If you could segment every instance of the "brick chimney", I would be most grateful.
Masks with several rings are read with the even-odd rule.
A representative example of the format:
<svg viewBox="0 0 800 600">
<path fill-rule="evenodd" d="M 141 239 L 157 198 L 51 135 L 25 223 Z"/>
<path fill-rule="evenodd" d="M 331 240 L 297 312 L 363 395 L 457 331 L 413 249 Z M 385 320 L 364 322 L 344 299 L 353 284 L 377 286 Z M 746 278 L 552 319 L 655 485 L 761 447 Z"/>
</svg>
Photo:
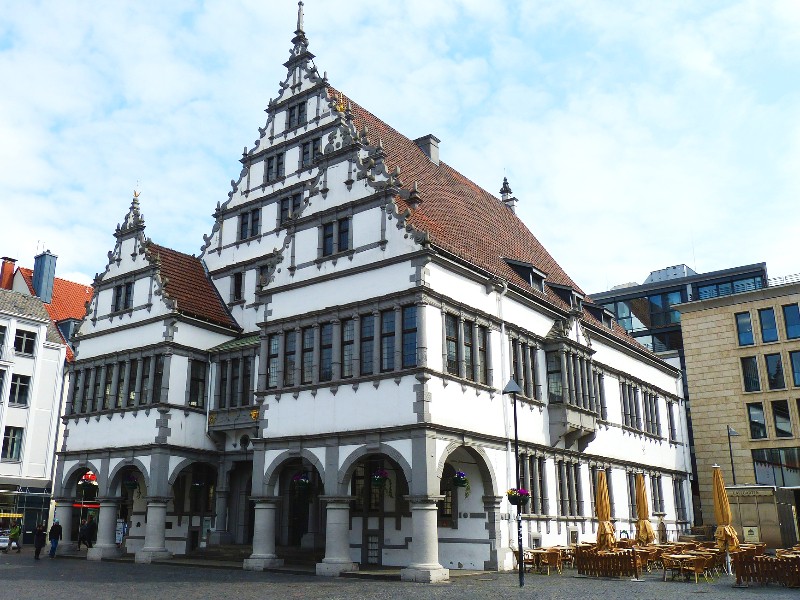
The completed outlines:
<svg viewBox="0 0 800 600">
<path fill-rule="evenodd" d="M 46 250 L 34 258 L 34 267 L 32 280 L 35 293 L 44 303 L 48 304 L 52 302 L 53 289 L 57 256 L 53 254 L 48 250 Z"/>
<path fill-rule="evenodd" d="M 5 289 L 9 290 L 12 289 L 14 272 L 15 272 L 15 267 L 16 259 L 6 257 L 2 257 L 2 267 L 0 271 L 0 289 Z"/>
</svg>

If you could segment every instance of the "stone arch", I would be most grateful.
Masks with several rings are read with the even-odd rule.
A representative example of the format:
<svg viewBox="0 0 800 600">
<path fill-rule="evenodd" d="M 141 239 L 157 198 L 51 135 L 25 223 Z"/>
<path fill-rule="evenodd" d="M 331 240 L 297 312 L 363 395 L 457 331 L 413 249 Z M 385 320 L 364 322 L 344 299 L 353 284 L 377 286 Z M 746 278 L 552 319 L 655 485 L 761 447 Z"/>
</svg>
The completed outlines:
<svg viewBox="0 0 800 600">
<path fill-rule="evenodd" d="M 280 454 L 271 461 L 264 474 L 264 482 L 262 491 L 263 495 L 275 495 L 278 481 L 283 466 L 288 460 L 300 458 L 307 460 L 315 468 L 323 482 L 325 481 L 325 471 L 324 466 L 317 456 L 312 452 L 306 449 L 301 449 L 299 453 L 295 451 L 286 451 Z"/>
<path fill-rule="evenodd" d="M 483 448 L 475 446 L 469 445 L 454 441 L 447 446 L 441 456 L 437 465 L 437 476 L 441 479 L 445 464 L 452 453 L 459 449 L 466 451 L 471 457 L 475 459 L 483 484 L 485 496 L 498 496 L 498 486 L 495 474 L 490 462 Z"/>
<path fill-rule="evenodd" d="M 193 464 L 204 464 L 209 466 L 214 469 L 214 471 L 218 473 L 219 469 L 219 465 L 214 462 L 216 461 L 198 459 L 196 458 L 184 458 L 172 469 L 167 482 L 169 486 L 174 485 L 178 477 L 184 469 Z"/>
<path fill-rule="evenodd" d="M 150 476 L 149 471 L 141 461 L 139 458 L 128 458 L 119 462 L 109 474 L 108 479 L 108 492 L 112 492 L 112 486 L 116 489 L 120 482 L 115 481 L 121 471 L 127 467 L 136 467 L 144 479 L 145 487 L 149 489 L 150 481 Z"/>
<path fill-rule="evenodd" d="M 62 491 L 64 495 L 68 497 L 77 493 L 77 478 L 74 483 L 70 483 L 78 471 L 92 470 L 98 478 L 98 485 L 102 486 L 106 483 L 101 480 L 101 470 L 90 460 L 84 460 L 72 466 L 62 477 Z"/>
<path fill-rule="evenodd" d="M 337 481 L 339 489 L 336 491 L 340 495 L 349 495 L 349 486 L 351 477 L 356 466 L 361 459 L 368 456 L 381 454 L 387 456 L 401 469 L 406 481 L 410 485 L 412 480 L 411 475 L 411 466 L 402 454 L 393 447 L 383 443 L 380 443 L 377 448 L 372 447 L 362 446 L 353 451 L 345 460 L 339 470 Z"/>
</svg>

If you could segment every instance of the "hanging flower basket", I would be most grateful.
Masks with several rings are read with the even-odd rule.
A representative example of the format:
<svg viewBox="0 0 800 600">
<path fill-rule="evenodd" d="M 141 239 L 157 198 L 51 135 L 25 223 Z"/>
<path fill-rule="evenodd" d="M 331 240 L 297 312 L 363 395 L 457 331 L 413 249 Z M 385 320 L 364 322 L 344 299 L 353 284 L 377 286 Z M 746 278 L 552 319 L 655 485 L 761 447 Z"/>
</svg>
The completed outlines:
<svg viewBox="0 0 800 600">
<path fill-rule="evenodd" d="M 455 475 L 452 480 L 454 487 L 465 488 L 465 498 L 469 496 L 471 492 L 471 488 L 469 480 L 466 475 L 463 471 L 457 471 Z"/>
<path fill-rule="evenodd" d="M 308 495 L 310 489 L 311 483 L 309 477 L 307 473 L 298 473 L 293 476 L 292 480 L 292 484 L 294 489 L 295 496 L 304 496 Z"/>
<path fill-rule="evenodd" d="M 512 488 L 507 491 L 507 496 L 510 504 L 518 506 L 525 506 L 528 502 L 530 498 L 530 494 L 527 489 L 521 488 Z"/>
<path fill-rule="evenodd" d="M 386 493 L 389 497 L 393 497 L 391 482 L 388 471 L 382 469 L 378 469 L 372 473 L 372 487 L 379 490 L 383 493 Z"/>
<path fill-rule="evenodd" d="M 123 486 L 130 490 L 134 490 L 138 489 L 139 485 L 137 477 L 132 474 L 128 474 L 123 481 Z"/>
</svg>

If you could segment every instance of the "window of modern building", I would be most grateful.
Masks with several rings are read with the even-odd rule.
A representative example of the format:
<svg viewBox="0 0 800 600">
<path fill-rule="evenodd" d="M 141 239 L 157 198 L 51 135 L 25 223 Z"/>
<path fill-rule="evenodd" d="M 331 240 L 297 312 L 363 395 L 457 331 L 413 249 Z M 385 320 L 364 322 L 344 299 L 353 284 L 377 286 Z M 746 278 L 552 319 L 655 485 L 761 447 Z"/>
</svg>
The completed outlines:
<svg viewBox="0 0 800 600">
<path fill-rule="evenodd" d="M 683 301 L 682 296 L 680 291 L 673 291 L 649 296 L 648 298 L 650 313 L 650 323 L 651 327 L 660 327 L 678 323 L 680 322 L 680 312 L 671 308 L 679 304 Z"/>
<path fill-rule="evenodd" d="M 16 353 L 31 355 L 33 355 L 36 341 L 36 333 L 22 329 L 17 329 L 15 335 L 14 348 Z"/>
<path fill-rule="evenodd" d="M 237 272 L 232 274 L 231 279 L 231 302 L 237 302 L 243 300 L 243 281 L 244 277 L 242 272 Z"/>
<path fill-rule="evenodd" d="M 445 343 L 446 365 L 446 371 L 451 374 L 455 375 L 459 375 L 459 360 L 460 358 L 458 350 L 458 317 L 452 314 L 445 314 Z"/>
<path fill-rule="evenodd" d="M 112 302 L 112 311 L 115 312 L 132 309 L 133 303 L 133 282 L 128 282 L 126 283 L 117 285 L 113 287 Z"/>
<path fill-rule="evenodd" d="M 766 422 L 762 403 L 759 402 L 755 403 L 748 403 L 747 407 L 750 430 L 750 437 L 753 439 L 762 439 L 767 437 Z"/>
<path fill-rule="evenodd" d="M 299 103 L 290 106 L 287 111 L 287 129 L 292 129 L 297 127 L 306 123 L 307 102 L 304 100 Z"/>
<path fill-rule="evenodd" d="M 753 356 L 754 357 L 742 357 L 741 362 L 744 381 L 744 388 L 746 392 L 760 391 L 760 383 L 757 362 L 757 358 Z"/>
<path fill-rule="evenodd" d="M 406 306 L 402 308 L 402 369 L 411 368 L 417 366 L 417 306 Z"/>
<path fill-rule="evenodd" d="M 302 193 L 296 193 L 292 195 L 282 198 L 279 204 L 279 224 L 282 225 L 289 221 L 290 219 L 295 218 L 299 215 L 302 205 Z"/>
<path fill-rule="evenodd" d="M 783 487 L 800 487 L 800 471 L 797 466 L 800 462 L 800 447 L 790 447 L 786 448 L 772 448 L 751 450 L 756 478 L 756 484 Z"/>
<path fill-rule="evenodd" d="M 313 365 L 314 343 L 314 330 L 311 326 L 302 330 L 301 334 L 302 340 L 301 363 L 301 384 L 305 384 L 312 383 L 313 379 Z"/>
<path fill-rule="evenodd" d="M 381 312 L 380 367 L 381 372 L 393 371 L 395 367 L 395 326 L 396 324 L 395 311 L 391 309 Z"/>
<path fill-rule="evenodd" d="M 759 320 L 761 328 L 761 336 L 764 343 L 774 342 L 778 340 L 778 331 L 775 316 L 774 308 L 767 308 L 758 310 L 759 316 Z"/>
<path fill-rule="evenodd" d="M 798 308 L 798 304 L 792 304 L 783 306 L 783 312 L 787 338 L 792 339 L 800 338 L 800 309 Z"/>
<path fill-rule="evenodd" d="M 29 376 L 18 374 L 12 374 L 11 381 L 9 403 L 20 405 L 28 405 L 30 398 L 29 399 L 31 377 Z"/>
<path fill-rule="evenodd" d="M 333 353 L 333 326 L 330 322 L 320 325 L 320 353 L 319 376 L 319 380 L 323 382 L 331 381 L 333 377 L 332 363 Z"/>
<path fill-rule="evenodd" d="M 285 176 L 285 164 L 284 166 L 285 157 L 284 153 L 279 153 L 266 159 L 265 174 L 265 183 L 270 182 Z"/>
<path fill-rule="evenodd" d="M 781 355 L 777 353 L 765 355 L 765 360 L 768 383 L 769 390 L 781 389 L 785 389 L 785 381 L 783 372 Z"/>
<path fill-rule="evenodd" d="M 240 241 L 260 234 L 260 221 L 261 209 L 259 208 L 244 212 L 239 215 L 239 221 L 238 240 Z"/>
<path fill-rule="evenodd" d="M 205 407 L 206 385 L 206 361 L 191 359 L 190 373 L 189 394 L 188 402 L 190 406 L 201 408 Z"/>
<path fill-rule="evenodd" d="M 355 343 L 355 319 L 351 318 L 342 320 L 341 325 L 341 378 L 352 378 L 354 374 Z"/>
<path fill-rule="evenodd" d="M 300 155 L 301 157 L 301 167 L 308 167 L 312 165 L 314 160 L 317 155 L 321 154 L 321 138 L 317 138 L 303 143 L 302 142 Z"/>
<path fill-rule="evenodd" d="M 283 374 L 283 386 L 291 386 L 295 385 L 296 353 L 297 349 L 297 333 L 294 331 L 288 331 L 285 335 L 285 340 Z"/>
<path fill-rule="evenodd" d="M 673 480 L 673 492 L 676 515 L 676 519 L 679 521 L 687 521 L 686 501 L 684 491 L 684 479 L 676 477 Z"/>
<path fill-rule="evenodd" d="M 24 429 L 19 427 L 6 426 L 4 431 L 1 458 L 8 461 L 20 461 L 22 456 L 22 444 Z"/>
<path fill-rule="evenodd" d="M 788 401 L 786 400 L 771 401 L 771 405 L 773 416 L 773 420 L 775 427 L 777 437 L 792 437 L 792 427 Z"/>
<path fill-rule="evenodd" d="M 375 315 L 369 314 L 361 317 L 360 321 L 361 325 L 360 334 L 360 375 L 372 375 L 374 372 L 374 349 L 375 327 Z"/>
<path fill-rule="evenodd" d="M 741 278 L 704 285 L 698 286 L 696 295 L 699 300 L 710 298 L 729 295 L 755 289 L 759 289 L 763 287 L 763 280 L 761 276 Z"/>
<path fill-rule="evenodd" d="M 800 351 L 795 351 L 789 353 L 793 376 L 793 386 L 800 386 Z"/>
<path fill-rule="evenodd" d="M 608 303 L 603 305 L 607 309 L 614 314 L 617 322 L 629 332 L 643 331 L 650 327 L 650 317 L 649 302 L 647 298 L 635 298 L 627 300 Z"/>
<path fill-rule="evenodd" d="M 749 311 L 735 314 L 738 340 L 739 347 L 740 346 L 754 345 L 754 339 L 751 318 Z"/>
</svg>

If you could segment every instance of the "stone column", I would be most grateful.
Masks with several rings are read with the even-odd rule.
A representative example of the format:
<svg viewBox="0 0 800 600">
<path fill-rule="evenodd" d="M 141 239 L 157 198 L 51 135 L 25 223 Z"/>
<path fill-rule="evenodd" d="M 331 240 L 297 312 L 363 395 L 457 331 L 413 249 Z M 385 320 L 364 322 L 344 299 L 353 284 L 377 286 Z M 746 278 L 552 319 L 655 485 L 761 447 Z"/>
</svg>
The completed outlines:
<svg viewBox="0 0 800 600">
<path fill-rule="evenodd" d="M 412 540 L 411 544 L 412 556 L 412 562 L 405 568 L 401 569 L 401 580 L 418 582 L 431 583 L 449 580 L 449 570 L 444 568 L 438 561 L 438 546 L 437 501 L 441 500 L 443 496 L 424 495 L 420 496 L 408 496 L 407 498 L 411 504 L 412 516 Z"/>
<path fill-rule="evenodd" d="M 316 575 L 321 576 L 339 576 L 342 572 L 358 570 L 358 563 L 353 562 L 350 556 L 349 541 L 349 515 L 351 496 L 321 496 L 320 500 L 326 501 L 326 527 L 325 556 L 322 562 L 316 564 Z"/>
<path fill-rule="evenodd" d="M 233 539 L 227 528 L 227 517 L 229 490 L 220 488 L 218 483 L 215 499 L 215 520 L 214 529 L 209 538 L 209 544 L 216 545 L 233 543 Z"/>
<path fill-rule="evenodd" d="M 244 560 L 243 570 L 261 571 L 268 567 L 275 567 L 282 566 L 284 561 L 275 555 L 275 526 L 278 497 L 251 497 L 255 502 L 253 546 L 253 552 L 250 557 Z"/>
<path fill-rule="evenodd" d="M 74 547 L 71 539 L 72 535 L 72 517 L 73 509 L 72 505 L 74 498 L 55 498 L 56 506 L 56 511 L 55 515 L 62 527 L 62 539 L 59 544 L 59 548 L 66 550 L 72 550 Z"/>
<path fill-rule="evenodd" d="M 97 561 L 107 558 L 117 556 L 121 554 L 120 549 L 116 546 L 115 537 L 116 521 L 118 513 L 118 499 L 114 498 L 101 498 L 99 501 L 100 507 L 97 525 L 98 527 L 96 544 L 88 550 L 87 559 Z"/>
<path fill-rule="evenodd" d="M 172 558 L 172 553 L 167 550 L 165 544 L 165 528 L 167 504 L 170 497 L 150 496 L 147 499 L 147 512 L 145 538 L 144 545 L 142 549 L 135 554 L 135 562 L 140 563 L 150 563 L 155 560 Z"/>
</svg>

